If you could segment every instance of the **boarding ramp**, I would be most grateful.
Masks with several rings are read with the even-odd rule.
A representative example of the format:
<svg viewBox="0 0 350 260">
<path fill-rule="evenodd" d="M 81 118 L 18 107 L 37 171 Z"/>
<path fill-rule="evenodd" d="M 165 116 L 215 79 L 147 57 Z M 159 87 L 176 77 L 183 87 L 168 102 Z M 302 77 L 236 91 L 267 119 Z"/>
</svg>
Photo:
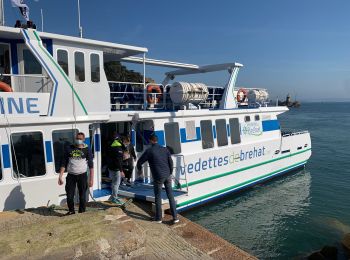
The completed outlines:
<svg viewBox="0 0 350 260">
<path fill-rule="evenodd" d="M 140 183 L 136 183 L 129 187 L 121 185 L 119 189 L 119 195 L 129 198 L 135 199 L 152 203 L 156 202 L 155 201 L 154 193 L 152 184 Z M 99 190 L 95 190 L 93 194 L 94 199 L 99 200 L 108 200 L 111 194 L 111 187 L 106 187 Z M 173 193 L 176 201 L 181 198 L 188 195 L 186 190 L 177 190 L 173 189 Z M 162 204 L 168 204 L 168 199 L 164 187 L 162 193 Z"/>
</svg>

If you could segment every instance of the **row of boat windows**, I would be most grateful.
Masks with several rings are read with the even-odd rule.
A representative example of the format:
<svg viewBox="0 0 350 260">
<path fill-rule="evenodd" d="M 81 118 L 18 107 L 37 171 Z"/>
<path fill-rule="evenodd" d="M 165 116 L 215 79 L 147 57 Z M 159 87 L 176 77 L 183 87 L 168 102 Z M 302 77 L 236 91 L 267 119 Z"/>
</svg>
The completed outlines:
<svg viewBox="0 0 350 260">
<path fill-rule="evenodd" d="M 28 132 L 26 133 L 15 133 L 11 134 L 11 146 L 12 166 L 14 174 L 20 176 L 21 178 L 39 176 L 45 175 L 46 172 L 43 136 L 41 132 Z M 217 144 L 218 147 L 227 146 L 229 142 L 229 136 L 231 144 L 237 144 L 241 142 L 239 121 L 238 118 L 230 118 L 228 127 L 225 119 L 216 119 L 215 124 Z M 56 130 L 52 132 L 53 151 L 55 167 L 55 171 L 58 172 L 63 158 L 66 147 L 73 143 L 78 130 L 76 129 L 69 129 L 65 130 Z M 175 122 L 164 124 L 165 141 L 168 148 L 172 154 L 177 154 L 181 153 L 181 141 L 179 124 Z M 214 137 L 213 124 L 212 120 L 200 120 L 200 131 L 202 146 L 203 149 L 209 149 L 214 147 Z M 142 152 L 145 144 L 148 144 L 145 137 L 146 129 L 154 129 L 152 120 L 147 120 L 137 124 L 136 139 L 136 147 L 138 152 Z M 198 140 L 197 131 L 194 120 L 185 122 L 185 134 L 182 138 L 189 142 Z M 0 181 L 2 178 L 2 166 L 0 161 Z M 153 131 L 148 132 L 153 133 Z"/>
<path fill-rule="evenodd" d="M 190 142 L 199 140 L 197 134 L 197 130 L 195 126 L 195 121 L 185 121 L 185 136 L 180 136 L 180 130 L 178 122 L 166 123 L 164 125 L 165 142 L 167 147 L 172 154 L 177 154 L 181 153 L 181 139 L 187 139 L 182 142 Z M 218 147 L 227 146 L 229 143 L 229 136 L 231 144 L 237 144 L 241 142 L 239 121 L 238 118 L 231 118 L 229 121 L 229 126 L 227 126 L 226 119 L 219 119 L 215 120 L 215 125 L 217 144 Z M 214 133 L 212 120 L 200 120 L 200 134 L 203 149 L 209 149 L 214 147 Z M 138 124 L 136 128 L 136 150 L 141 153 L 144 149 L 144 145 L 148 144 L 147 139 L 147 133 L 151 134 L 152 131 L 148 131 L 145 129 L 152 129 L 153 122 L 150 120 L 146 120 Z"/>
<path fill-rule="evenodd" d="M 79 82 L 84 82 L 85 80 L 85 54 L 82 52 L 77 51 L 74 53 L 75 71 L 75 80 Z M 98 54 L 94 53 L 90 54 L 90 63 L 91 81 L 94 82 L 100 82 L 100 58 Z M 68 52 L 65 50 L 61 49 L 57 50 L 57 61 L 65 73 L 69 76 L 69 67 Z"/>
<path fill-rule="evenodd" d="M 29 177 L 42 176 L 46 174 L 46 170 L 44 148 L 43 134 L 40 132 L 28 132 L 26 133 L 15 133 L 11 134 L 11 145 L 12 167 L 15 177 L 19 177 L 24 178 Z M 74 129 L 68 129 L 66 130 L 56 130 L 52 132 L 53 150 L 55 170 L 58 174 L 63 158 L 66 147 L 73 143 L 78 130 Z M 0 179 L 1 181 L 3 176 L 2 174 L 1 159 L 0 161 Z"/>
</svg>

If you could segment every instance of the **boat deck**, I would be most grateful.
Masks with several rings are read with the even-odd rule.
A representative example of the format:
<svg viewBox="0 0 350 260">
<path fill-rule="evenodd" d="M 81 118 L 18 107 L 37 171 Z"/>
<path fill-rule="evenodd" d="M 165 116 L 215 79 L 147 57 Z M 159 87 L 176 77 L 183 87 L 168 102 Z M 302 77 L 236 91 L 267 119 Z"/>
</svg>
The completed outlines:
<svg viewBox="0 0 350 260">
<path fill-rule="evenodd" d="M 127 186 L 121 185 L 119 189 L 119 195 L 129 198 L 131 198 L 149 202 L 155 202 L 154 192 L 153 189 L 153 185 L 149 184 L 135 184 L 131 186 Z M 104 189 L 94 191 L 93 195 L 95 199 L 100 200 L 108 199 L 111 194 L 111 188 L 109 187 L 102 188 Z M 181 191 L 182 190 L 173 190 L 173 192 L 175 199 L 185 196 L 187 196 L 187 194 L 185 190 Z M 168 199 L 164 187 L 162 190 L 162 204 L 166 204 L 168 203 Z"/>
</svg>

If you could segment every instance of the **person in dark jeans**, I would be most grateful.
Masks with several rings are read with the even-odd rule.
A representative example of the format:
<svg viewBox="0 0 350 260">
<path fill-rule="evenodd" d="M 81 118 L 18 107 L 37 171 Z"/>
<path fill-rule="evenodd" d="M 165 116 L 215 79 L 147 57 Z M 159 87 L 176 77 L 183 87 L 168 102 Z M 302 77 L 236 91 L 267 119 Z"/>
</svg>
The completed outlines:
<svg viewBox="0 0 350 260">
<path fill-rule="evenodd" d="M 76 135 L 75 144 L 70 146 L 66 148 L 63 159 L 61 165 L 58 182 L 59 186 L 64 184 L 63 175 L 66 169 L 68 173 L 66 179 L 66 186 L 65 186 L 67 197 L 67 202 L 69 210 L 67 215 L 75 214 L 74 204 L 74 200 L 75 190 L 78 186 L 79 198 L 79 213 L 85 212 L 86 208 L 86 193 L 88 186 L 88 179 L 87 170 L 89 167 L 90 173 L 89 187 L 93 186 L 94 173 L 93 164 L 93 157 L 90 148 L 84 143 L 85 139 L 85 134 L 81 132 Z"/>
<path fill-rule="evenodd" d="M 140 172 L 142 168 L 142 164 L 148 161 L 151 171 L 153 179 L 153 184 L 155 197 L 156 211 L 155 217 L 154 219 L 157 223 L 161 223 L 162 209 L 161 200 L 161 196 L 162 186 L 164 185 L 169 202 L 174 224 L 178 222 L 176 209 L 176 205 L 172 189 L 172 180 L 171 176 L 173 169 L 173 163 L 170 152 L 167 148 L 163 147 L 158 144 L 158 139 L 156 135 L 152 135 L 150 138 L 151 147 L 146 150 L 139 159 L 137 163 L 137 168 Z"/>
<path fill-rule="evenodd" d="M 130 181 L 132 177 L 132 175 L 134 168 L 134 160 L 136 160 L 136 154 L 133 146 L 130 141 L 130 137 L 128 136 L 123 136 L 122 138 L 123 144 L 125 148 L 123 155 L 123 169 L 125 177 L 123 179 L 122 177 L 122 182 L 128 185 L 130 185 Z"/>
</svg>

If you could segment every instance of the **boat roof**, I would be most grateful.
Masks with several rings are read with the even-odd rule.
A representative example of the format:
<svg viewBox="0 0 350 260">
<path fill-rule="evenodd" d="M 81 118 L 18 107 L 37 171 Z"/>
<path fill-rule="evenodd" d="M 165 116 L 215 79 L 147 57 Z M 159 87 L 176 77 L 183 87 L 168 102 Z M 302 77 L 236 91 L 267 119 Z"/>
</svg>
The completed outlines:
<svg viewBox="0 0 350 260">
<path fill-rule="evenodd" d="M 102 49 L 104 52 L 112 54 L 117 56 L 120 58 L 147 53 L 148 49 L 144 47 L 140 47 L 136 46 L 120 44 L 108 42 L 70 36 L 59 34 L 50 33 L 37 31 L 39 35 L 42 39 L 49 39 L 63 41 L 70 43 L 87 45 L 93 47 Z M 0 31 L 2 35 L 2 38 L 12 39 L 16 39 L 21 38 L 21 28 L 15 28 L 4 26 L 0 26 Z"/>
</svg>

